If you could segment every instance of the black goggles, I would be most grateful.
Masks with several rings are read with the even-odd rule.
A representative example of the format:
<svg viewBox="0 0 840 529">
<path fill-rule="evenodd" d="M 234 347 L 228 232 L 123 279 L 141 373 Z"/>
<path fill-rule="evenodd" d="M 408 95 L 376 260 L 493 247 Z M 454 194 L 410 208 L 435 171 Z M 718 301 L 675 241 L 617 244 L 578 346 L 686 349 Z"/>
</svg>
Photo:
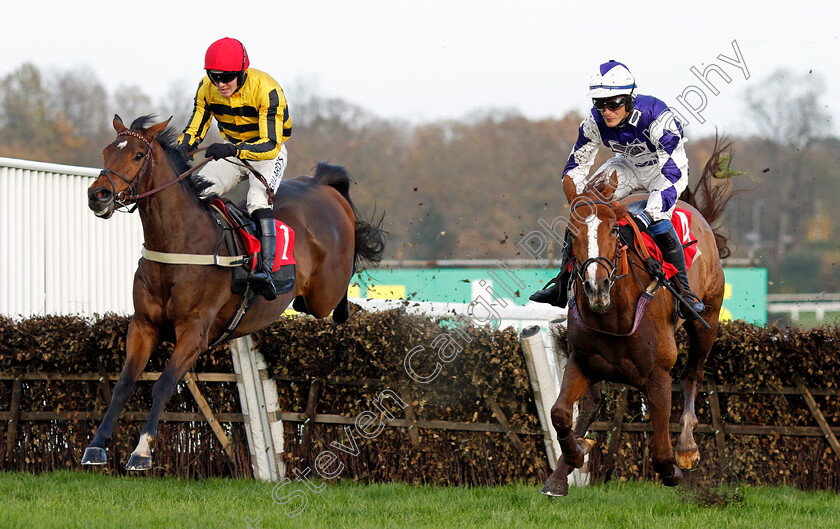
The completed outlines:
<svg viewBox="0 0 840 529">
<path fill-rule="evenodd" d="M 221 83 L 228 83 L 232 81 L 237 78 L 240 72 L 232 72 L 212 70 L 207 70 L 207 74 L 211 81 L 216 84 Z"/>
<path fill-rule="evenodd" d="M 610 110 L 615 111 L 625 106 L 627 96 L 621 96 L 616 98 L 604 99 L 593 99 L 593 104 L 596 110 L 601 111 L 605 109 L 605 108 Z"/>
</svg>

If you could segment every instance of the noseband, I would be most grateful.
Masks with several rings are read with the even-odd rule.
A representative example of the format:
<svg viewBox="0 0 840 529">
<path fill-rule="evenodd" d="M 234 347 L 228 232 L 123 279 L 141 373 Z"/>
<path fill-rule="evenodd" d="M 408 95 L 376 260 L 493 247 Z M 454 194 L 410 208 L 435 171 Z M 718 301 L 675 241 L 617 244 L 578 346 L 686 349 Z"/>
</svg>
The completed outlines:
<svg viewBox="0 0 840 529">
<path fill-rule="evenodd" d="M 134 194 L 135 187 L 142 180 L 143 176 L 151 173 L 155 166 L 155 162 L 152 153 L 153 148 L 152 143 L 139 133 L 131 130 L 126 130 L 117 134 L 117 136 L 131 136 L 139 139 L 145 143 L 147 148 L 144 158 L 144 162 L 133 179 L 130 179 L 119 173 L 107 168 L 103 168 L 100 172 L 100 176 L 106 177 L 110 183 L 112 192 L 114 195 L 114 201 L 122 207 L 128 207 L 127 201 L 135 201 L 153 194 L 179 182 L 208 163 L 211 159 L 207 158 L 180 175 L 175 179 L 167 183 L 145 192 L 138 194 Z M 128 185 L 127 189 L 118 193 L 114 193 L 114 185 L 110 175 L 115 175 Z M 196 151 L 203 151 L 203 148 Z M 132 208 L 129 212 L 133 212 Z"/>
</svg>

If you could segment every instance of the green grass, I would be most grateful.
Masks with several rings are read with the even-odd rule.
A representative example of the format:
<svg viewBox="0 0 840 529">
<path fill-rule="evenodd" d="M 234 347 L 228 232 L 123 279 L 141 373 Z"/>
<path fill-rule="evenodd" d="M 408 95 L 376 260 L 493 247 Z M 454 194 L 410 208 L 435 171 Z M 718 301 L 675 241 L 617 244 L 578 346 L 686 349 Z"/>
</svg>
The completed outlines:
<svg viewBox="0 0 840 529">
<path fill-rule="evenodd" d="M 0 528 L 223 528 L 254 528 L 244 518 L 258 519 L 260 529 L 284 527 L 307 528 L 347 528 L 356 529 L 394 527 L 448 529 L 452 528 L 557 527 L 565 529 L 594 529 L 717 528 L 736 529 L 809 528 L 836 528 L 840 526 L 840 496 L 827 492 L 807 493 L 792 488 L 760 487 L 742 489 L 744 500 L 725 507 L 706 507 L 684 502 L 680 489 L 669 489 L 655 483 L 612 483 L 572 489 L 566 498 L 543 498 L 537 485 L 522 485 L 467 488 L 381 484 L 327 483 L 321 493 L 308 492 L 308 505 L 293 519 L 285 514 L 300 503 L 294 500 L 284 505 L 272 501 L 273 484 L 242 480 L 211 479 L 198 481 L 136 477 L 115 477 L 90 473 L 63 472 L 46 475 L 0 473 Z M 286 485 L 277 498 L 306 487 L 299 483 Z"/>
</svg>

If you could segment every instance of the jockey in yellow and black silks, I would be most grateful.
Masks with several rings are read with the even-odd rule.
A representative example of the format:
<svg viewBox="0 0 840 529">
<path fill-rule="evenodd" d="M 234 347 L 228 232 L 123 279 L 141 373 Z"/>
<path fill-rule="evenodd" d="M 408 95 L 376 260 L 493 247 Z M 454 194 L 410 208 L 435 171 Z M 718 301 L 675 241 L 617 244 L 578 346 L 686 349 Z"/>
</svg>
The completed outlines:
<svg viewBox="0 0 840 529">
<path fill-rule="evenodd" d="M 210 145 L 205 152 L 205 157 L 214 159 L 201 176 L 211 184 L 204 192 L 205 196 L 213 194 L 221 195 L 233 189 L 244 176 L 238 166 L 220 160 L 230 156 L 249 161 L 265 178 L 273 192 L 277 190 L 287 164 L 288 154 L 284 143 L 291 135 L 291 121 L 285 95 L 279 84 L 267 73 L 251 68 L 246 50 L 237 39 L 223 38 L 211 44 L 205 55 L 205 69 L 207 74 L 201 81 L 196 93 L 192 115 L 178 142 L 177 149 L 184 155 L 202 142 L 210 126 L 211 118 L 215 118 L 221 135 L 227 141 Z M 276 241 L 276 233 L 273 211 L 268 201 L 267 188 L 251 173 L 247 198 L 247 210 L 260 228 L 261 264 L 248 277 L 253 289 L 269 300 L 275 299 L 277 293 L 271 275 Z"/>
</svg>

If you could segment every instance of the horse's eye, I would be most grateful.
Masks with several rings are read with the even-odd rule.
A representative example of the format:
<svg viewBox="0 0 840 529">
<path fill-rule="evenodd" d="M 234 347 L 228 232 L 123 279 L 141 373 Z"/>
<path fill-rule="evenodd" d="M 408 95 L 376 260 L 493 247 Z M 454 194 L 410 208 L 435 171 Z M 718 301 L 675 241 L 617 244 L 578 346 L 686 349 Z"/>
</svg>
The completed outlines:
<svg viewBox="0 0 840 529">
<path fill-rule="evenodd" d="M 139 161 L 144 158 L 145 154 L 143 153 L 137 153 L 135 156 L 135 161 Z"/>
<path fill-rule="evenodd" d="M 617 224 L 612 227 L 612 233 L 617 236 L 619 233 L 619 227 Z"/>
</svg>

